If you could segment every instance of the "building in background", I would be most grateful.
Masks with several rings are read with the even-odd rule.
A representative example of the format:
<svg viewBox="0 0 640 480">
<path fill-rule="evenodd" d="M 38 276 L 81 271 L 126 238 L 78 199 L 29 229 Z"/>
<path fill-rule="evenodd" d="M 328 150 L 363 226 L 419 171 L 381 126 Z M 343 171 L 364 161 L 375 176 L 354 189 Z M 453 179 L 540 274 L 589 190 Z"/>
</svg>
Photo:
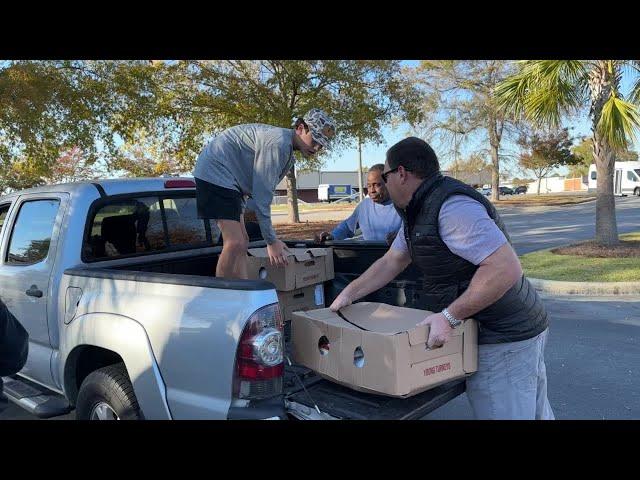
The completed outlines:
<svg viewBox="0 0 640 480">
<path fill-rule="evenodd" d="M 297 172 L 297 184 L 298 198 L 304 202 L 309 203 L 314 203 L 318 202 L 318 188 L 320 184 L 339 185 L 351 185 L 356 193 L 358 189 L 358 175 L 356 171 L 314 171 L 304 172 Z M 287 192 L 286 176 L 276 187 L 276 197 L 286 196 Z M 367 172 L 362 172 L 362 183 L 366 195 Z"/>
<path fill-rule="evenodd" d="M 543 177 L 540 181 L 540 194 L 567 192 L 585 192 L 588 190 L 587 177 L 568 178 L 564 176 L 554 176 L 550 177 Z M 538 180 L 529 183 L 527 193 L 530 194 L 538 194 Z"/>
</svg>

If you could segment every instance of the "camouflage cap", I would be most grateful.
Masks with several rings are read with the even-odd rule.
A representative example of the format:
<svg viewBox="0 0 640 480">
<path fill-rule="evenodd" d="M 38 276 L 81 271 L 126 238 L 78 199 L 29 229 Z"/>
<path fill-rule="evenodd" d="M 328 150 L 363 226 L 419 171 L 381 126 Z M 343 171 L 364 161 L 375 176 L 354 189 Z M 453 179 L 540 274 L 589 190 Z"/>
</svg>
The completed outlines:
<svg viewBox="0 0 640 480">
<path fill-rule="evenodd" d="M 304 122 L 307 124 L 314 140 L 326 148 L 332 138 L 335 136 L 336 128 L 334 120 L 330 117 L 321 109 L 313 108 L 303 117 Z"/>
</svg>

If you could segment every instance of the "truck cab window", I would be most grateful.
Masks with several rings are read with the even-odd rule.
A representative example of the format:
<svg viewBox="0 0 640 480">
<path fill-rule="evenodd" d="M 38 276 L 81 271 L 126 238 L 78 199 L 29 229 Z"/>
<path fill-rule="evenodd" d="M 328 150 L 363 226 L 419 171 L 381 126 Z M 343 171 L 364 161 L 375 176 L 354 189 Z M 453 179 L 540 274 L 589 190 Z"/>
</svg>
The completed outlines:
<svg viewBox="0 0 640 480">
<path fill-rule="evenodd" d="M 89 242 L 89 248 L 85 249 L 92 259 L 116 257 L 138 253 L 158 251 L 164 249 L 166 245 L 158 197 L 142 197 L 121 200 L 99 207 L 92 220 Z"/>
<path fill-rule="evenodd" d="M 20 264 L 27 265 L 37 263 L 43 260 L 47 257 L 56 217 L 59 207 L 59 200 L 49 199 L 43 200 L 28 201 L 22 204 L 14 225 L 6 260 L 8 264 Z"/>
<path fill-rule="evenodd" d="M 96 211 L 92 219 L 90 234 L 82 249 L 88 260 L 98 260 L 137 254 L 156 253 L 173 248 L 191 248 L 209 245 L 203 219 L 197 219 L 195 198 L 187 197 L 163 198 L 155 196 L 120 199 L 101 206 Z"/>
<path fill-rule="evenodd" d="M 167 222 L 169 241 L 172 246 L 189 245 L 200 243 L 204 243 L 207 241 L 206 234 L 202 220 L 197 217 L 196 201 L 195 198 L 164 198 L 163 204 Z"/>
</svg>

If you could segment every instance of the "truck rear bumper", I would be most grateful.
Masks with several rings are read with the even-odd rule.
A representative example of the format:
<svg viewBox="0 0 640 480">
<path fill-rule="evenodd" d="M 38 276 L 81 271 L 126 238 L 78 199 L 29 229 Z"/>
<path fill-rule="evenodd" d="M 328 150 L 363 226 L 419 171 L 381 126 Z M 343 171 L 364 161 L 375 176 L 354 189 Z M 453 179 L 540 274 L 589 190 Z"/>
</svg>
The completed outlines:
<svg viewBox="0 0 640 480">
<path fill-rule="evenodd" d="M 285 410 L 284 399 L 284 395 L 278 395 L 278 396 L 266 399 L 254 401 L 243 407 L 235 406 L 230 407 L 227 417 L 228 420 L 284 420 L 288 418 Z"/>
</svg>

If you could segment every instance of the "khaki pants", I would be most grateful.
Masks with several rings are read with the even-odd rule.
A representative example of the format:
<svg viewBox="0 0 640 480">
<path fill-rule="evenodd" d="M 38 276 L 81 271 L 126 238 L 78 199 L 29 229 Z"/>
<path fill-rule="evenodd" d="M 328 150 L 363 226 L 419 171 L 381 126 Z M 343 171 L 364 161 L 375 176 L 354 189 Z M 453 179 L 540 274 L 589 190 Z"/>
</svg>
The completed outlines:
<svg viewBox="0 0 640 480">
<path fill-rule="evenodd" d="M 466 380 L 466 391 L 476 419 L 495 419 L 554 420 L 554 415 L 547 397 L 547 384 L 544 351 L 548 334 L 548 328 L 537 336 L 523 341 L 499 344 L 479 345 L 478 360 L 478 371 Z"/>
</svg>

